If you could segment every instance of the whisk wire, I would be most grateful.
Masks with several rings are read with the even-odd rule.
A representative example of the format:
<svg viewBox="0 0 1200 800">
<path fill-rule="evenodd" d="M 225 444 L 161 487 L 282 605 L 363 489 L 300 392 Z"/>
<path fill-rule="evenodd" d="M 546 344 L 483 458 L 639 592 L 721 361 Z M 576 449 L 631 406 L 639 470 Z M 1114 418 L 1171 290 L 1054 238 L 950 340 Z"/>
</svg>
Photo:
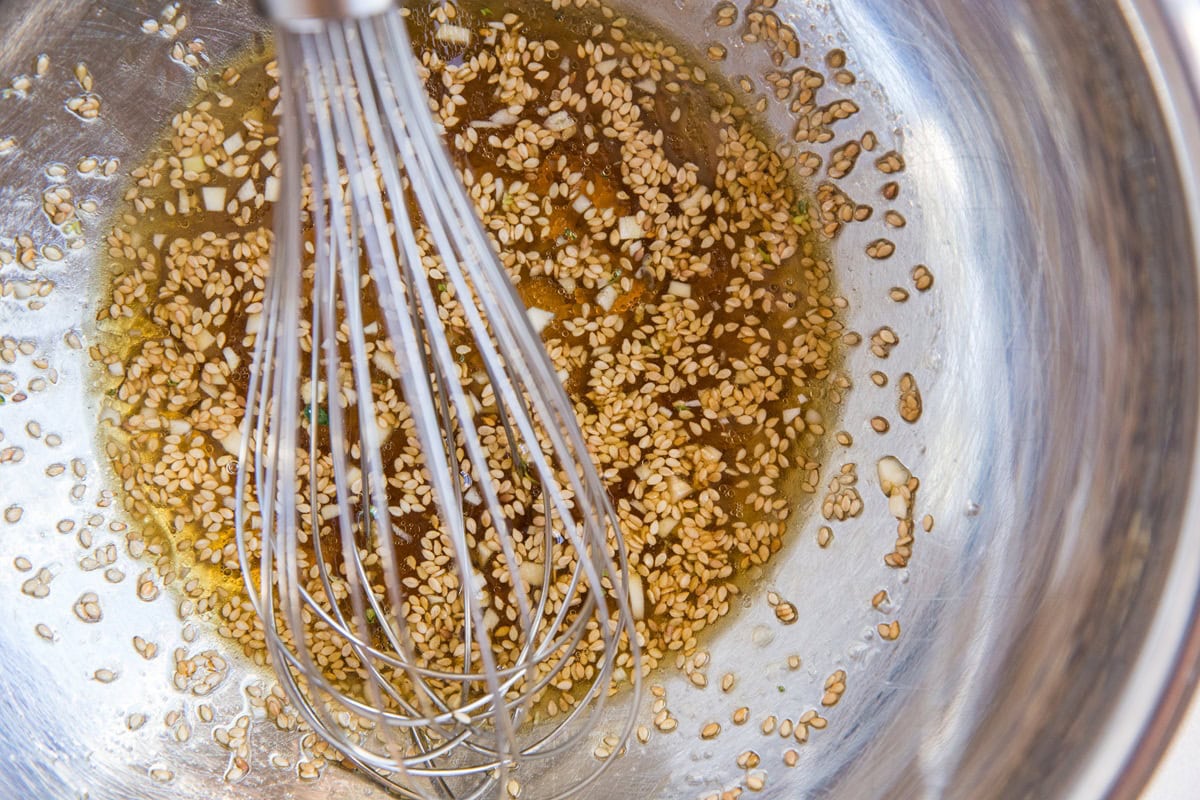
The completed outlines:
<svg viewBox="0 0 1200 800">
<path fill-rule="evenodd" d="M 352 209 L 372 264 L 382 264 L 383 269 L 373 272 L 376 281 L 392 283 L 400 268 L 407 268 L 412 279 L 402 286 L 382 286 L 381 296 L 407 300 L 415 286 L 418 295 L 429 294 L 428 282 L 411 275 L 414 262 L 410 259 L 398 259 L 388 231 L 383 199 L 378 191 L 368 191 L 378 169 L 392 203 L 392 213 L 397 216 L 397 230 L 408 224 L 396 161 L 383 156 L 383 140 L 372 92 L 362 90 L 370 85 L 370 75 L 358 76 L 345 73 L 333 77 L 338 87 L 358 86 L 354 113 L 348 113 L 350 103 L 334 103 L 334 121 L 346 152 Z M 377 435 L 361 315 L 356 295 L 358 278 L 357 263 L 343 263 L 343 291 L 353 350 L 352 366 L 356 374 L 361 437 L 368 440 L 361 449 L 370 464 L 366 479 L 378 496 L 372 500 L 381 509 L 387 507 L 379 448 L 370 440 Z M 380 304 L 389 329 L 406 348 L 399 370 L 406 397 L 414 407 L 436 412 L 434 396 L 438 387 L 420 379 L 411 365 L 424 363 L 422 344 L 430 346 L 443 369 L 454 361 L 434 309 L 431 316 L 427 307 L 425 323 L 433 329 L 423 338 L 399 304 Z M 459 488 L 450 476 L 455 476 L 446 451 L 453 448 L 431 423 L 418 429 L 435 498 L 444 515 L 449 537 L 461 564 L 470 564 Z M 495 673 L 490 644 L 485 638 L 480 647 L 493 704 L 493 720 L 499 735 L 502 757 L 513 743 L 514 734 Z M 377 523 L 376 537 L 389 564 L 396 561 L 389 514 L 381 512 L 373 522 Z M 345 47 L 341 37 L 330 36 L 334 56 L 327 63 L 353 71 L 355 49 Z M 395 569 L 383 571 L 393 609 L 403 608 L 402 592 Z M 482 630 L 482 612 L 472 591 L 463 594 L 468 610 L 467 618 Z M 406 651 L 411 651 L 405 631 L 400 631 Z M 341 23 L 353 35 L 353 23 Z M 362 191 L 355 192 L 356 181 L 361 184 Z M 463 660 L 469 669 L 470 653 Z M 374 159 L 371 153 L 372 141 L 376 146 Z M 401 621 L 402 614 L 389 615 Z"/>
<path fill-rule="evenodd" d="M 570 401 L 439 137 L 400 13 L 393 9 L 377 16 L 280 31 L 283 195 L 276 209 L 276 241 L 250 377 L 236 485 L 238 552 L 281 684 L 307 723 L 374 778 L 409 797 L 482 797 L 521 763 L 571 755 L 605 707 L 620 651 L 629 655 L 621 670 L 634 687 L 619 739 L 631 736 L 642 673 L 627 584 L 630 569 L 613 507 L 591 461 Z M 452 668 L 424 658 L 406 611 L 417 600 L 403 580 L 397 540 L 411 536 L 393 523 L 375 378 L 363 292 L 372 292 L 394 354 L 394 377 L 409 411 L 407 436 L 418 445 L 438 527 L 457 569 L 461 660 Z M 493 412 L 508 448 L 505 462 L 486 450 L 452 341 L 428 272 L 437 268 L 461 309 L 463 330 L 494 396 Z M 519 632 L 502 664 L 483 605 L 487 585 L 470 541 L 467 481 L 483 524 L 492 528 L 512 625 Z M 541 508 L 541 578 L 522 578 L 511 516 L 498 490 L 505 469 L 528 481 Z M 591 630 L 604 651 L 578 701 L 548 724 L 530 724 L 534 700 L 563 673 Z M 331 633 L 354 658 L 363 684 L 358 689 L 325 672 L 314 654 L 319 630 Z M 603 760 L 559 790 L 565 798 L 602 773 Z M 308 403 L 307 440 L 300 441 L 301 399 Z M 252 474 L 258 500 L 255 517 L 248 482 Z M 326 548 L 325 534 L 337 536 L 340 547 Z M 301 486 L 298 453 L 308 457 Z M 347 725 L 347 712 L 370 727 Z"/>
</svg>

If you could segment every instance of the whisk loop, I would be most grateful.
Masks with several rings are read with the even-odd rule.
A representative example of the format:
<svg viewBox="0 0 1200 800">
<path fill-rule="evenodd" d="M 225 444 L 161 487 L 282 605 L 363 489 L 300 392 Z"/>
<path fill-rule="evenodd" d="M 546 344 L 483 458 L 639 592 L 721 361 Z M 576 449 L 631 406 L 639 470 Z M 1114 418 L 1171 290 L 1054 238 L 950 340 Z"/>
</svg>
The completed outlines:
<svg viewBox="0 0 1200 800">
<path fill-rule="evenodd" d="M 390 8 L 366 18 L 280 21 L 277 43 L 281 78 L 283 191 L 275 210 L 276 237 L 250 380 L 237 479 L 237 537 L 241 562 L 278 677 L 303 718 L 345 757 L 391 788 L 414 797 L 480 797 L 504 785 L 508 775 L 534 774 L 569 759 L 600 717 L 615 680 L 635 687 L 616 734 L 623 744 L 631 732 L 641 669 L 627 583 L 628 565 L 613 508 L 586 449 L 570 400 L 444 149 L 399 11 Z M 390 485 L 390 459 L 418 447 L 425 487 Z M 574 681 L 577 703 L 553 715 L 536 703 L 548 685 Z M 605 762 L 564 770 L 555 796 L 566 797 L 601 773 Z M 568 669 L 581 648 L 600 652 L 585 679 Z M 337 650 L 357 668 L 332 675 L 323 656 Z M 411 508 L 426 506 L 426 530 L 413 530 Z M 397 414 L 379 410 L 397 394 L 404 400 Z"/>
</svg>

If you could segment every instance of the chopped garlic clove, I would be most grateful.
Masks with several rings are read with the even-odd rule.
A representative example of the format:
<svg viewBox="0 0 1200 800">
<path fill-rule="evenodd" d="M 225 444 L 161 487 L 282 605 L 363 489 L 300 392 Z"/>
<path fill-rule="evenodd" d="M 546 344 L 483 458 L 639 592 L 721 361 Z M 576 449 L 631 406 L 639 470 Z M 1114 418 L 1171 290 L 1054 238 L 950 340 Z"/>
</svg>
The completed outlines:
<svg viewBox="0 0 1200 800">
<path fill-rule="evenodd" d="M 691 298 L 692 294 L 692 288 L 690 284 L 683 282 L 672 280 L 668 286 L 667 293 L 681 298 Z"/>
<path fill-rule="evenodd" d="M 532 307 L 527 309 L 527 316 L 535 331 L 540 334 L 550 323 L 555 318 L 555 314 L 545 309 L 537 307 Z"/>
<path fill-rule="evenodd" d="M 894 488 L 906 484 L 911 477 L 911 473 L 903 463 L 893 456 L 886 456 L 877 461 L 877 473 L 881 489 L 887 495 L 892 495 Z"/>
<path fill-rule="evenodd" d="M 527 560 L 521 562 L 518 568 L 518 574 L 522 581 L 531 586 L 541 586 L 544 579 L 545 571 L 543 563 Z"/>
<path fill-rule="evenodd" d="M 678 502 L 692 494 L 694 489 L 690 483 L 675 475 L 669 475 L 666 479 L 671 498 L 674 502 Z"/>
<path fill-rule="evenodd" d="M 636 216 L 624 216 L 619 219 L 618 228 L 618 235 L 621 240 L 631 240 L 644 238 L 645 234 L 641 224 Z"/>
<path fill-rule="evenodd" d="M 205 328 L 201 328 L 194 336 L 197 352 L 205 352 L 215 343 L 216 338 L 210 331 Z"/>
<path fill-rule="evenodd" d="M 610 284 L 601 289 L 597 294 L 595 298 L 596 304 L 606 312 L 611 310 L 619 296 L 619 293 L 615 286 Z"/>
<path fill-rule="evenodd" d="M 226 188 L 218 186 L 204 186 L 201 191 L 204 205 L 206 210 L 212 212 L 217 212 L 225 210 Z"/>
<path fill-rule="evenodd" d="M 381 372 L 396 380 L 400 380 L 400 373 L 394 357 L 391 353 L 377 348 L 372 355 L 372 364 Z"/>
<path fill-rule="evenodd" d="M 217 439 L 218 443 L 231 455 L 238 456 L 242 442 L 242 436 L 240 428 L 234 428 L 222 437 Z"/>
<path fill-rule="evenodd" d="M 246 203 L 253 199 L 257 193 L 257 190 L 252 179 L 247 179 L 240 188 L 237 194 L 237 198 L 241 203 Z"/>
<path fill-rule="evenodd" d="M 629 598 L 632 614 L 635 620 L 640 620 L 644 619 L 645 611 L 645 602 L 643 584 L 640 576 L 635 572 L 630 572 L 628 577 L 629 591 Z"/>
<path fill-rule="evenodd" d="M 562 132 L 575 127 L 575 121 L 573 117 L 564 110 L 559 110 L 545 119 L 544 124 L 547 129 L 556 132 Z"/>
</svg>

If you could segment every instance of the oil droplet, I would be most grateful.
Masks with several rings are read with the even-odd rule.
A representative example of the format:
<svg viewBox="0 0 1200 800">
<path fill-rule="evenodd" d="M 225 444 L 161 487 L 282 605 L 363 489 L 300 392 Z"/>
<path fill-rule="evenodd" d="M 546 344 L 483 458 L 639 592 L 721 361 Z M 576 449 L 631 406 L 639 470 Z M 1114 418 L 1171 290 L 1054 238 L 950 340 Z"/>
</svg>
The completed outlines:
<svg viewBox="0 0 1200 800">
<path fill-rule="evenodd" d="M 759 647 L 765 647 L 771 643 L 775 637 L 775 633 L 770 627 L 761 624 L 756 626 L 752 629 L 751 636 L 752 642 Z"/>
</svg>

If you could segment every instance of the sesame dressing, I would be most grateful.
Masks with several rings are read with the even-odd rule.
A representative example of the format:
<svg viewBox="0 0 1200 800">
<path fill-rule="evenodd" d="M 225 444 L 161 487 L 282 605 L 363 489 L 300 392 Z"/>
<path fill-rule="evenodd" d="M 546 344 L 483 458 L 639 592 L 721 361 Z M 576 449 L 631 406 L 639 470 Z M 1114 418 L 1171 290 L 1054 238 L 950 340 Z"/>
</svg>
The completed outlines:
<svg viewBox="0 0 1200 800">
<path fill-rule="evenodd" d="M 729 613 L 747 573 L 762 567 L 787 541 L 787 529 L 815 494 L 847 379 L 838 371 L 845 300 L 838 296 L 825 244 L 858 211 L 841 196 L 808 193 L 804 154 L 769 140 L 729 89 L 681 47 L 593 2 L 565 13 L 556 2 L 537 2 L 504 14 L 497 3 L 416 5 L 408 15 L 434 107 L 465 184 L 574 404 L 587 442 L 618 513 L 630 555 L 632 592 L 646 670 L 697 652 L 702 631 Z M 261 627 L 245 594 L 235 548 L 233 494 L 248 373 L 270 264 L 271 210 L 279 194 L 276 64 L 268 52 L 211 74 L 132 178 L 108 240 L 109 265 L 99 319 L 104 336 L 91 350 L 104 375 L 103 449 L 160 574 L 260 665 L 266 661 Z M 463 613 L 458 581 L 400 390 L 395 359 L 376 309 L 366 309 L 377 416 L 385 427 L 389 509 L 354 509 L 392 515 L 411 592 L 404 609 L 430 664 L 452 669 L 463 659 L 453 621 Z M 467 526 L 493 598 L 488 620 L 500 648 L 518 648 L 506 567 L 497 562 L 496 532 L 478 505 Z M 541 586 L 541 505 L 536 483 L 516 480 L 500 489 L 517 522 L 509 532 L 527 585 Z M 497 460 L 509 459 L 490 390 L 465 344 L 458 376 L 474 400 L 484 445 Z M 418 230 L 426 275 L 438 290 L 452 344 L 470 337 L 427 235 Z M 553 716 L 576 703 L 571 681 L 589 675 L 597 655 L 583 647 L 557 682 L 547 687 L 540 712 Z M 328 403 L 347 402 L 345 388 L 304 385 L 303 429 L 327 440 Z M 354 677 L 354 656 L 332 641 L 323 656 L 331 673 Z M 332 471 L 327 458 L 316 463 L 317 494 L 333 504 Z M 917 414 L 916 382 L 903 385 L 902 411 Z M 838 152 L 837 169 L 848 172 L 862 147 Z M 886 353 L 896 336 L 884 328 L 870 343 Z M 308 452 L 297 457 L 298 483 L 308 489 Z M 99 605 L 80 598 L 80 619 L 100 618 Z M 825 688 L 831 706 L 844 688 L 844 674 Z M 782 602 L 775 611 L 787 623 L 800 611 Z M 312 566 L 312 546 L 300 549 L 302 575 Z M 871 245 L 874 259 L 890 256 L 887 242 Z M 300 330 L 305 359 L 312 344 Z"/>
</svg>

